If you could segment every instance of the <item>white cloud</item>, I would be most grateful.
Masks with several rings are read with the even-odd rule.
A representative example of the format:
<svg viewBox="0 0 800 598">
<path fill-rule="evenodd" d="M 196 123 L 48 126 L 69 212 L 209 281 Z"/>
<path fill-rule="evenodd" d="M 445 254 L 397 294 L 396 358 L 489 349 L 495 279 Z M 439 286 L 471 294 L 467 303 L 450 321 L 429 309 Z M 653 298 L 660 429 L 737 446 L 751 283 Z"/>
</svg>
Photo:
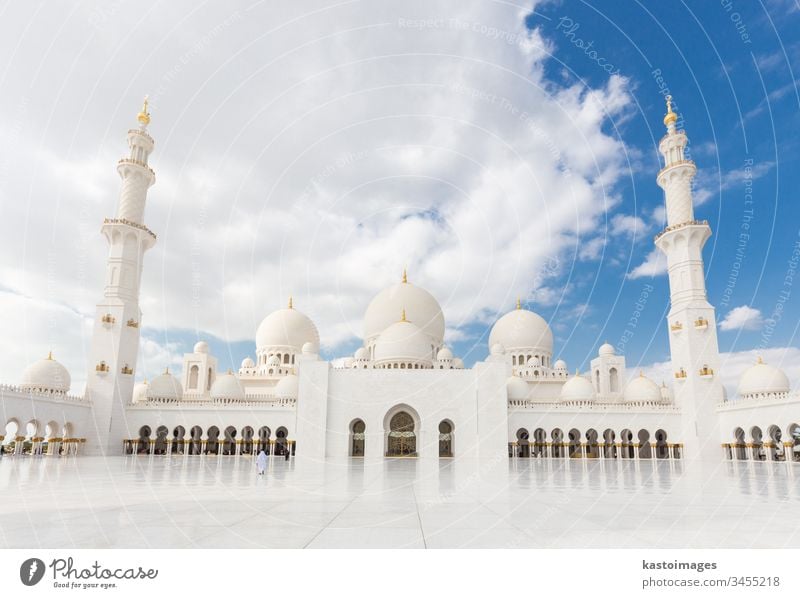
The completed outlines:
<svg viewBox="0 0 800 598">
<path fill-rule="evenodd" d="M 725 191 L 741 186 L 743 196 L 745 192 L 745 182 L 760 179 L 771 171 L 775 167 L 775 162 L 768 161 L 754 164 L 750 166 L 744 166 L 720 174 L 706 169 L 699 170 L 695 181 L 694 202 L 695 206 L 700 206 Z"/>
<path fill-rule="evenodd" d="M 719 325 L 720 329 L 724 331 L 737 330 L 756 330 L 760 328 L 763 323 L 763 317 L 761 311 L 746 305 L 733 308 L 729 311 Z"/>
<path fill-rule="evenodd" d="M 659 276 L 667 273 L 667 263 L 666 256 L 657 248 L 650 251 L 643 263 L 637 266 L 626 275 L 631 279 Z"/>
<path fill-rule="evenodd" d="M 628 237 L 640 237 L 646 231 L 648 227 L 640 217 L 631 215 L 621 214 L 615 214 L 611 220 L 611 234 L 616 235 L 620 235 Z"/>
<path fill-rule="evenodd" d="M 102 217 L 114 215 L 119 187 L 113 164 L 126 151 L 124 138 L 145 92 L 153 93 L 151 133 L 157 142 L 151 161 L 159 179 L 149 194 L 146 221 L 160 239 L 146 257 L 142 286 L 143 325 L 149 330 L 202 330 L 225 340 L 252 339 L 259 321 L 293 294 L 296 306 L 314 318 L 327 349 L 342 346 L 361 334 L 361 317 L 372 295 L 397 280 L 405 264 L 413 282 L 429 289 L 442 303 L 452 332 L 512 307 L 515 297 L 538 290 L 537 301 L 559 301 L 551 280 L 566 268 L 536 276 L 547 262 L 575 252 L 575 240 L 596 231 L 625 167 L 626 147 L 606 131 L 610 120 L 624 118 L 631 107 L 627 80 L 615 76 L 598 89 L 557 85 L 544 76 L 549 47 L 538 31 L 527 32 L 517 7 L 478 1 L 460 4 L 424 2 L 387 5 L 245 3 L 192 12 L 187 3 L 173 2 L 152 19 L 139 19 L 139 7 L 117 4 L 98 18 L 71 23 L 71 39 L 85 39 L 88 47 L 78 55 L 65 36 L 48 36 L 49 24 L 25 40 L 8 69 L 0 104 L 6 114 L 19 114 L 21 132 L 0 186 L 4 215 L 0 222 L 0 278 L 19 295 L 47 298 L 86 319 L 100 297 L 107 248 L 97 232 Z M 436 17 L 447 16 L 441 27 L 402 26 L 400 19 Z M 19 4 L 0 26 L 8 28 L 33 17 Z M 68 76 L 62 56 L 98 84 L 87 93 L 84 77 Z M 168 358 L 146 344 L 147 363 Z M 0 326 L 15 333 L 10 313 L 0 313 Z M 448 27 L 449 18 L 479 25 L 474 28 Z M 79 334 L 63 339 L 70 351 L 79 348 Z M 480 33 L 490 27 L 508 34 L 503 40 Z M 19 96 L 29 98 L 24 111 L 13 110 Z M 55 23 L 60 7 L 48 11 Z M 49 90 L 64 87 L 57 99 Z"/>
</svg>

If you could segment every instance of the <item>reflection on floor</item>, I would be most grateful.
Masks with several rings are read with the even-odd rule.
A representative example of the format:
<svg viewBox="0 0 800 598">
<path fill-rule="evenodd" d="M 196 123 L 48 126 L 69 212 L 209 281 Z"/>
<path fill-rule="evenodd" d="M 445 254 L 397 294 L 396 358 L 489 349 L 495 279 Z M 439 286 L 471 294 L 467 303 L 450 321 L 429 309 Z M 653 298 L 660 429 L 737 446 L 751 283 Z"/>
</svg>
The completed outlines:
<svg viewBox="0 0 800 598">
<path fill-rule="evenodd" d="M 499 459 L 489 462 L 446 460 L 431 464 L 413 459 L 317 461 L 273 459 L 266 476 L 257 476 L 251 459 L 121 457 L 109 459 L 83 457 L 66 459 L 8 458 L 0 459 L 0 547 L 58 548 L 157 547 L 249 548 L 262 547 L 501 547 L 800 547 L 800 467 L 786 463 L 722 462 L 696 471 L 681 462 Z"/>
</svg>

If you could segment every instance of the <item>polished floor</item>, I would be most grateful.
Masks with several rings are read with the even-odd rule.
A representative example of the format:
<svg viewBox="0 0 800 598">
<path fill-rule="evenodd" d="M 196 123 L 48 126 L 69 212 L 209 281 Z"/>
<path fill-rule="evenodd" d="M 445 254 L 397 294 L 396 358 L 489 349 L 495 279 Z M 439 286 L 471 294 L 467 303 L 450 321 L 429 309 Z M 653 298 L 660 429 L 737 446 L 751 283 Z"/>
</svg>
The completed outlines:
<svg viewBox="0 0 800 598">
<path fill-rule="evenodd" d="M 378 547 L 438 548 L 475 547 L 509 548 L 604 547 L 800 547 L 800 465 L 778 463 L 726 462 L 695 470 L 677 462 L 507 460 L 503 458 L 488 462 L 449 460 L 431 463 L 413 459 L 328 461 L 272 460 L 267 476 L 256 475 L 251 458 L 176 457 L 58 458 L 0 458 L 0 547 L 51 548 L 157 547 L 162 548 L 311 548 Z"/>
</svg>

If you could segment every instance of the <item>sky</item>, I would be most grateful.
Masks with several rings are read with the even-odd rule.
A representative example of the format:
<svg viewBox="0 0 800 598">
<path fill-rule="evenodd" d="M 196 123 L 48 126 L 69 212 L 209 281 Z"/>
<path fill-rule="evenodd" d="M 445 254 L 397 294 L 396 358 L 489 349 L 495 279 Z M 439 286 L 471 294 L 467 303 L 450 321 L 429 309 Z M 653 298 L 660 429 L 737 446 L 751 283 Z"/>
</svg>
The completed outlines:
<svg viewBox="0 0 800 598">
<path fill-rule="evenodd" d="M 371 298 L 408 269 L 410 281 L 434 293 L 446 314 L 446 342 L 469 365 L 486 357 L 490 325 L 520 298 L 549 321 L 555 337 L 554 356 L 583 371 L 605 340 L 626 356 L 628 371 L 669 380 L 665 263 L 654 249 L 653 236 L 664 227 L 663 195 L 656 183 L 665 94 L 671 94 L 690 141 L 689 155 L 696 163 L 695 214 L 714 230 L 704 252 L 709 299 L 717 308 L 723 381 L 731 394 L 742 371 L 760 355 L 800 383 L 800 289 L 794 288 L 800 252 L 800 168 L 800 98 L 794 74 L 800 66 L 800 6 L 796 1 L 667 3 L 444 1 L 230 2 L 6 2 L 0 20 L 0 134 L 0 382 L 15 384 L 25 366 L 51 351 L 71 371 L 73 392 L 83 391 L 94 306 L 101 298 L 107 247 L 98 230 L 103 218 L 115 215 L 120 185 L 115 169 L 145 93 L 149 95 L 157 183 L 149 192 L 145 221 L 159 241 L 146 257 L 142 285 L 142 341 L 137 379 L 180 367 L 182 356 L 199 339 L 208 341 L 223 370 L 254 354 L 257 323 L 293 295 L 294 305 L 317 323 L 326 359 L 349 355 L 361 344 L 362 316 Z"/>
</svg>

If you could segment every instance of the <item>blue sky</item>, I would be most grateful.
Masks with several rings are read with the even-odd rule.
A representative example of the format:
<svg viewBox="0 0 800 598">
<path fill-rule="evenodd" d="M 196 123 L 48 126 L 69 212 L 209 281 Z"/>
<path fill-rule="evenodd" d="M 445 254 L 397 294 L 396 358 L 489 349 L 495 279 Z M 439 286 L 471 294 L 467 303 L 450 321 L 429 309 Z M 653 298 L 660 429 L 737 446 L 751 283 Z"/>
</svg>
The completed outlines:
<svg viewBox="0 0 800 598">
<path fill-rule="evenodd" d="M 235 3 L 202 7 L 186 2 L 109 5 L 99 0 L 54 8 L 43 2 L 10 6 L 0 27 L 0 51 L 11 58 L 0 76 L 8 151 L 0 162 L 0 234 L 0 323 L 5 331 L 0 379 L 14 382 L 23 366 L 55 349 L 80 387 L 87 371 L 86 349 L 107 250 L 96 226 L 114 211 L 120 187 L 113 166 L 125 151 L 124 138 L 145 92 L 151 95 L 157 183 L 148 196 L 146 222 L 160 237 L 146 258 L 142 299 L 144 343 L 136 377 L 153 376 L 169 363 L 174 368 L 199 337 L 209 342 L 223 370 L 254 353 L 255 328 L 267 313 L 284 305 L 289 294 L 318 324 L 327 358 L 351 354 L 360 343 L 361 317 L 369 299 L 408 268 L 411 281 L 432 291 L 444 308 L 450 344 L 470 364 L 485 357 L 489 326 L 522 296 L 525 304 L 549 320 L 555 335 L 555 355 L 582 369 L 606 339 L 625 352 L 630 368 L 654 370 L 669 357 L 665 321 L 669 290 L 651 239 L 663 226 L 663 197 L 655 182 L 666 88 L 673 96 L 698 167 L 696 217 L 709 220 L 714 234 L 705 251 L 709 298 L 718 308 L 720 346 L 730 362 L 728 382 L 760 351 L 789 369 L 792 381 L 800 379 L 796 335 L 800 309 L 792 278 L 794 244 L 800 237 L 797 200 L 800 103 L 794 73 L 800 66 L 800 7 L 793 1 L 673 3 L 534 2 L 520 7 L 496 2 L 316 3 Z"/>
</svg>

